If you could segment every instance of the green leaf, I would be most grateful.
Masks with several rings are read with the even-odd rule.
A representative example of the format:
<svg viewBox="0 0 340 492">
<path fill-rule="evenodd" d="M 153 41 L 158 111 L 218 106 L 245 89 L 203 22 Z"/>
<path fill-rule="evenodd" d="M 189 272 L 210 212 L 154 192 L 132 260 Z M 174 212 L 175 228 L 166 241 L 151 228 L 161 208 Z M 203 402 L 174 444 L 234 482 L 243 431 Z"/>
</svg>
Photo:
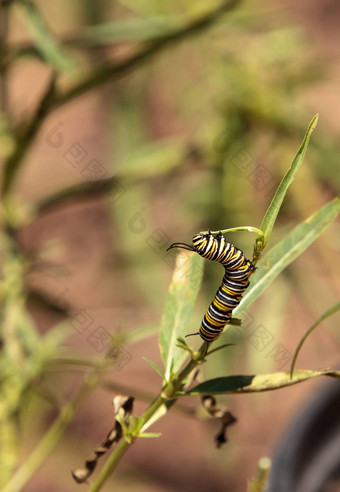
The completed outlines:
<svg viewBox="0 0 340 492">
<path fill-rule="evenodd" d="M 318 119 L 318 114 L 316 114 L 310 123 L 307 130 L 301 145 L 289 169 L 281 181 L 271 202 L 266 212 L 260 227 L 264 234 L 264 237 L 263 248 L 267 242 L 272 230 L 286 193 L 289 187 L 295 178 L 297 172 L 304 159 L 311 134 L 317 125 Z"/>
<path fill-rule="evenodd" d="M 161 437 L 162 434 L 160 433 L 153 433 L 149 432 L 151 433 L 142 433 L 137 436 L 140 438 L 156 438 Z"/>
<path fill-rule="evenodd" d="M 148 419 L 141 429 L 141 432 L 143 432 L 153 425 L 153 424 L 159 420 L 167 414 L 168 408 L 166 403 L 163 403 L 156 411 L 152 416 L 150 419 Z"/>
<path fill-rule="evenodd" d="M 177 337 L 176 346 L 177 347 L 188 352 L 192 355 L 193 354 L 193 350 L 187 344 L 184 338 L 182 337 Z"/>
<path fill-rule="evenodd" d="M 62 47 L 57 38 L 51 30 L 43 17 L 36 7 L 34 3 L 29 0 L 22 0 L 17 4 L 20 4 L 24 7 L 25 11 L 24 19 L 26 20 L 27 26 L 35 41 L 39 51 L 46 61 L 52 65 L 57 71 L 66 72 L 72 71 L 77 65 L 76 60 Z"/>
<path fill-rule="evenodd" d="M 151 19 L 142 17 L 135 17 L 124 20 L 103 23 L 82 28 L 81 33 L 76 37 L 66 43 L 73 45 L 80 45 L 88 47 L 93 46 L 97 46 L 108 43 L 132 41 L 145 41 L 159 37 L 181 26 L 182 17 L 166 15 L 168 16 L 159 16 L 155 19 Z"/>
<path fill-rule="evenodd" d="M 278 389 L 284 387 L 293 385 L 322 375 L 340 378 L 340 371 L 336 371 L 328 369 L 322 370 L 301 370 L 295 371 L 291 379 L 289 372 L 282 372 L 260 375 L 238 375 L 226 377 L 220 377 L 203 382 L 185 393 L 185 395 L 189 395 L 193 396 L 200 395 L 235 393 L 248 393 L 268 391 Z"/>
<path fill-rule="evenodd" d="M 298 345 L 294 354 L 291 366 L 291 376 L 293 373 L 294 369 L 297 358 L 302 346 L 307 338 L 318 325 L 324 320 L 335 313 L 336 312 L 340 310 L 340 302 L 338 303 L 337 303 L 326 311 L 307 331 L 300 341 Z"/>
<path fill-rule="evenodd" d="M 291 263 L 318 238 L 321 233 L 329 226 L 339 213 L 340 209 L 340 198 L 335 198 L 295 228 L 289 233 L 277 244 L 272 248 L 268 252 L 261 260 L 257 270 L 252 276 L 250 280 L 250 286 L 243 297 L 241 302 L 233 312 L 233 315 L 239 316 L 241 312 L 252 304 L 259 296 L 287 266 Z"/>
<path fill-rule="evenodd" d="M 143 361 L 144 360 L 160 375 L 163 380 L 164 380 L 164 373 L 160 367 L 155 363 L 148 358 L 147 357 L 143 357 Z"/>
<path fill-rule="evenodd" d="M 177 344 L 182 346 L 184 348 L 189 348 L 186 342 L 185 338 L 179 336 L 178 338 L 177 336 Z"/>
<path fill-rule="evenodd" d="M 165 377 L 168 382 L 172 371 L 176 372 L 182 365 L 187 355 L 183 350 L 176 346 L 177 341 L 177 337 L 185 335 L 188 331 L 196 299 L 200 288 L 203 272 L 203 258 L 195 253 L 180 252 L 176 259 L 176 266 L 168 292 L 162 318 L 159 336 L 159 342 L 161 355 L 165 368 Z"/>
</svg>

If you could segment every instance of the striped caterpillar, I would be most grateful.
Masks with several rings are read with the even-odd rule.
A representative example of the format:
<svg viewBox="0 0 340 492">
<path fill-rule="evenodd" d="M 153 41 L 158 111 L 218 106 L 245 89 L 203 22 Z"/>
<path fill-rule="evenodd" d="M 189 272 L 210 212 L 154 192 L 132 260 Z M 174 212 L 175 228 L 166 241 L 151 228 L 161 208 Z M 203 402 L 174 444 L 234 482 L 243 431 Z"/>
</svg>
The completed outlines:
<svg viewBox="0 0 340 492">
<path fill-rule="evenodd" d="M 192 246 L 185 243 L 174 243 L 168 249 L 177 247 L 196 252 L 201 256 L 210 260 L 217 261 L 223 265 L 225 270 L 221 285 L 217 291 L 215 296 L 203 318 L 198 334 L 207 342 L 211 342 L 217 339 L 222 332 L 225 325 L 230 323 L 232 311 L 239 305 L 242 296 L 249 285 L 249 278 L 256 268 L 250 261 L 246 259 L 242 251 L 237 248 L 226 240 L 221 232 L 215 236 L 209 232 L 196 234 L 192 240 Z"/>
</svg>

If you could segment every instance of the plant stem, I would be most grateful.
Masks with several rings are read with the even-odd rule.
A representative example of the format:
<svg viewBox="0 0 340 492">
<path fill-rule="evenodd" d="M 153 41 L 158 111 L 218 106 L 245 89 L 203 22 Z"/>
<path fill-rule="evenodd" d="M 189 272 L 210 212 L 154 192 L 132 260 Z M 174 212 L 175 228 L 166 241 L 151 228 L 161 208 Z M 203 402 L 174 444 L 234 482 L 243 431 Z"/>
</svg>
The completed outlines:
<svg viewBox="0 0 340 492">
<path fill-rule="evenodd" d="M 56 75 L 53 73 L 49 84 L 40 102 L 37 110 L 34 115 L 32 115 L 31 120 L 17 137 L 16 145 L 14 151 L 10 156 L 6 162 L 3 174 L 2 192 L 3 198 L 9 193 L 12 184 L 21 164 L 23 158 L 46 117 L 50 111 L 54 93 L 55 93 L 56 81 Z"/>
<path fill-rule="evenodd" d="M 151 404 L 144 413 L 140 419 L 140 422 L 139 429 L 142 429 L 143 427 L 155 413 L 159 408 L 166 400 L 166 398 L 164 398 L 161 394 L 157 396 L 157 397 Z"/>
<path fill-rule="evenodd" d="M 89 492 L 98 492 L 104 483 L 110 476 L 116 468 L 124 455 L 134 441 L 133 440 L 128 441 L 123 437 L 109 457 L 105 464 L 101 470 L 96 480 L 90 485 Z M 140 420 L 139 431 L 153 415 L 164 402 L 165 398 L 160 394 L 147 409 L 141 417 Z"/>
<path fill-rule="evenodd" d="M 97 479 L 94 483 L 90 485 L 89 492 L 98 492 L 101 488 L 104 483 L 109 477 L 116 468 L 124 455 L 129 448 L 131 443 L 127 441 L 123 438 L 118 444 L 114 451 L 110 456 L 103 467 Z"/>
<path fill-rule="evenodd" d="M 88 182 L 82 183 L 69 187 L 63 189 L 48 197 L 41 200 L 36 207 L 38 215 L 53 207 L 62 205 L 66 202 L 70 202 L 72 200 L 77 200 L 80 198 L 86 198 L 95 197 L 111 193 L 115 191 L 115 188 L 119 186 L 118 180 L 114 176 L 109 178 L 96 180 L 95 182 Z"/>
<path fill-rule="evenodd" d="M 203 362 L 206 351 L 206 343 L 204 342 L 197 353 L 195 358 L 189 361 L 187 364 L 175 379 L 167 383 L 163 388 L 160 394 L 155 399 L 139 419 L 138 429 L 136 433 L 136 439 L 138 434 L 161 406 L 167 401 L 175 400 L 177 397 L 177 392 L 183 387 L 183 382 L 190 373 L 199 365 Z M 134 442 L 134 438 L 128 441 L 123 437 L 110 456 L 103 467 L 96 480 L 90 486 L 89 492 L 98 492 L 104 483 L 116 468 L 124 455 L 130 446 Z"/>
<path fill-rule="evenodd" d="M 64 406 L 56 420 L 36 447 L 26 460 L 9 481 L 4 488 L 2 492 L 20 492 L 27 482 L 39 468 L 61 437 L 91 389 L 96 385 L 98 378 L 97 372 L 93 372 L 85 377 L 81 388 L 71 401 Z"/>
</svg>

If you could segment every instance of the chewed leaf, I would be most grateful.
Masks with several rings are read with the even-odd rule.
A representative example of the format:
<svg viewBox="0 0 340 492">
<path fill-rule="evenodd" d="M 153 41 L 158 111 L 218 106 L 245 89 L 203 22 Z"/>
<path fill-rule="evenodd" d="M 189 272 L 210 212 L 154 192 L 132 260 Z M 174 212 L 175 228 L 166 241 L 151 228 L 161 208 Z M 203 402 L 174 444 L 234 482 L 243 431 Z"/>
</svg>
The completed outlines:
<svg viewBox="0 0 340 492">
<path fill-rule="evenodd" d="M 238 375 L 226 377 L 220 377 L 203 382 L 185 393 L 185 395 L 211 395 L 233 393 L 248 393 L 268 391 L 290 386 L 322 375 L 340 378 L 340 371 L 336 371 L 328 369 L 322 370 L 303 370 L 295 371 L 291 379 L 289 372 L 282 372 L 260 375 Z"/>
<path fill-rule="evenodd" d="M 176 266 L 169 289 L 162 318 L 159 336 L 159 342 L 162 358 L 165 368 L 165 379 L 169 380 L 171 372 L 179 370 L 188 354 L 182 349 L 176 346 L 178 337 L 184 337 L 188 330 L 198 292 L 200 288 L 203 272 L 203 258 L 194 253 L 180 252 L 176 259 Z"/>
</svg>

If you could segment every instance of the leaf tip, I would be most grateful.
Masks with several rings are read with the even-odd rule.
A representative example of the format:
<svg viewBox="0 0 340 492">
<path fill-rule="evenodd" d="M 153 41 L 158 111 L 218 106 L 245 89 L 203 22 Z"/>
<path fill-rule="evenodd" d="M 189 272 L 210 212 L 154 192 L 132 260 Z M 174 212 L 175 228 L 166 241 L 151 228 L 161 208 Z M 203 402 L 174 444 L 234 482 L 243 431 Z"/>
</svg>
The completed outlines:
<svg viewBox="0 0 340 492">
<path fill-rule="evenodd" d="M 310 130 L 313 131 L 317 125 L 319 117 L 319 113 L 316 113 L 311 122 L 310 126 Z"/>
</svg>

